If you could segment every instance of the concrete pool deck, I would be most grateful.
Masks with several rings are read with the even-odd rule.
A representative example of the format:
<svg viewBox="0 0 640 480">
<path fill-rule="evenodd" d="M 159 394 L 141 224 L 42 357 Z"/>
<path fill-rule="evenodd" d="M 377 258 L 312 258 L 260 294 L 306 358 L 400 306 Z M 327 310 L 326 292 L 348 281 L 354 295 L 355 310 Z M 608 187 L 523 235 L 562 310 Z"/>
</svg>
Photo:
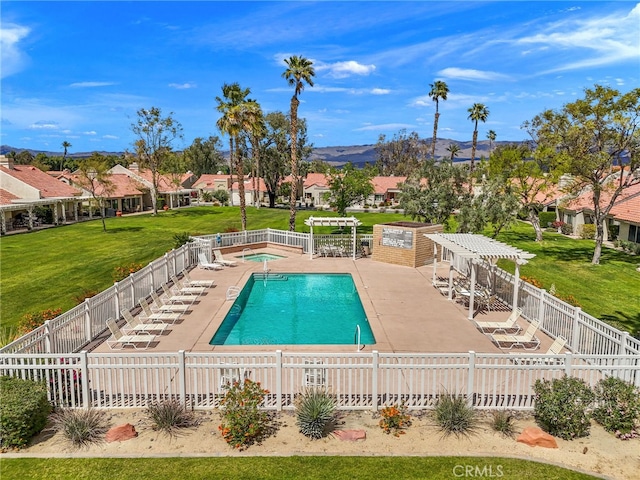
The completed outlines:
<svg viewBox="0 0 640 480">
<path fill-rule="evenodd" d="M 326 257 L 310 259 L 308 254 L 270 247 L 257 249 L 253 253 L 267 253 L 286 257 L 267 262 L 271 273 L 351 273 L 377 343 L 365 346 L 362 351 L 410 353 L 464 353 L 471 351 L 482 353 L 496 353 L 505 352 L 494 345 L 488 336 L 480 332 L 472 321 L 467 320 L 468 308 L 448 299 L 432 286 L 432 265 L 414 268 L 381 263 L 368 258 L 359 259 Z M 297 352 L 356 352 L 356 345 L 272 345 L 216 346 L 208 344 L 234 302 L 225 300 L 228 286 L 243 286 L 251 274 L 263 271 L 263 262 L 243 261 L 240 253 L 224 253 L 226 260 L 236 260 L 238 265 L 215 271 L 196 268 L 190 271 L 191 279 L 215 280 L 216 287 L 208 289 L 182 318 L 173 325 L 143 352 L 156 353 L 183 350 L 193 352 L 261 352 L 278 350 Z M 509 315 L 509 309 L 504 306 L 496 311 L 478 313 L 474 319 L 484 321 L 505 321 Z M 540 348 L 532 353 L 545 353 L 553 340 L 538 331 L 537 337 L 541 340 Z M 112 352 L 105 342 L 92 350 L 97 353 Z M 444 277 L 448 274 L 448 265 L 444 265 L 438 273 Z M 518 323 L 526 329 L 527 322 L 521 318 Z M 129 348 L 120 351 L 143 351 Z M 513 351 L 522 351 L 514 347 Z"/>
</svg>

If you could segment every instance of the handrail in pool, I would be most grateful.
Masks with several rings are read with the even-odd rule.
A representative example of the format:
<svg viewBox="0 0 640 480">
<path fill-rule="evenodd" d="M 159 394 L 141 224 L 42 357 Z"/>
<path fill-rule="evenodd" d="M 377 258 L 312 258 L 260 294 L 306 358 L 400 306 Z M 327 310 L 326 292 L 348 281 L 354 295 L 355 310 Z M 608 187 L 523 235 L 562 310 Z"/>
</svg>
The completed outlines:
<svg viewBox="0 0 640 480">
<path fill-rule="evenodd" d="M 242 252 L 242 260 L 244 264 L 245 262 L 245 252 L 249 251 L 251 255 L 255 255 L 254 249 L 246 247 L 248 248 L 244 248 Z"/>
<path fill-rule="evenodd" d="M 364 345 L 363 344 L 361 348 L 361 334 L 360 327 L 357 323 L 354 338 L 354 343 L 358 344 L 357 345 L 357 351 L 360 351 L 363 347 L 364 349 Z"/>
</svg>

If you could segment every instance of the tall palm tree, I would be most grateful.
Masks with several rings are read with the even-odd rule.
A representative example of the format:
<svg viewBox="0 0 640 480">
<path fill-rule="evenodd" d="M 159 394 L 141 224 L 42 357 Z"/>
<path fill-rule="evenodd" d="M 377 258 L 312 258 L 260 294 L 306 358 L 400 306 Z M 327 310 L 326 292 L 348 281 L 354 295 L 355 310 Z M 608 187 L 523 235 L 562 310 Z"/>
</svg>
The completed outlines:
<svg viewBox="0 0 640 480">
<path fill-rule="evenodd" d="M 232 84 L 224 84 L 222 87 L 222 97 L 216 97 L 217 109 L 222 115 L 216 124 L 220 131 L 229 135 L 230 149 L 230 157 L 229 161 L 230 171 L 230 175 L 233 175 L 233 169 L 236 168 L 237 178 L 239 189 L 242 229 L 246 231 L 246 205 L 244 193 L 244 188 L 243 167 L 241 159 L 236 159 L 237 137 L 242 129 L 243 103 L 247 102 L 246 98 L 250 93 L 250 88 L 242 89 L 239 84 L 236 82 Z"/>
<path fill-rule="evenodd" d="M 475 155 L 477 147 L 478 123 L 480 121 L 484 123 L 487 119 L 489 115 L 489 111 L 487 107 L 483 104 L 479 103 L 474 103 L 473 106 L 468 109 L 469 114 L 468 119 L 474 122 L 474 127 L 472 147 L 470 169 L 470 174 L 473 174 L 474 169 Z"/>
<path fill-rule="evenodd" d="M 452 143 L 447 147 L 446 151 L 450 152 L 450 158 L 451 162 L 453 162 L 455 157 L 457 156 L 460 149 L 459 145 Z"/>
<path fill-rule="evenodd" d="M 253 100 L 249 100 L 242 104 L 242 114 L 241 119 L 242 125 L 242 129 L 248 133 L 250 137 L 254 172 L 252 176 L 253 190 L 253 204 L 260 208 L 259 193 L 256 197 L 256 188 L 259 189 L 260 181 L 260 147 L 259 143 L 260 139 L 264 134 L 265 129 L 263 112 L 258 102 Z"/>
<path fill-rule="evenodd" d="M 492 130 L 489 130 L 487 133 L 487 138 L 489 141 L 490 142 L 489 147 L 489 155 L 490 157 L 493 149 L 493 141 L 494 143 L 497 137 L 496 132 Z"/>
<path fill-rule="evenodd" d="M 67 141 L 63 141 L 62 144 L 63 150 L 64 148 L 64 153 L 61 161 L 60 170 L 61 172 L 64 168 L 64 166 L 66 158 L 68 152 L 68 148 L 72 147 L 71 143 Z"/>
<path fill-rule="evenodd" d="M 288 85 L 294 87 L 294 94 L 291 99 L 290 109 L 291 129 L 291 172 L 292 180 L 290 200 L 290 210 L 289 231 L 295 231 L 296 206 L 298 179 L 297 136 L 298 123 L 297 114 L 299 103 L 298 96 L 304 88 L 306 82 L 309 86 L 313 86 L 313 77 L 316 75 L 313 67 L 313 62 L 302 56 L 292 56 L 284 61 L 288 67 L 281 76 L 287 79 Z"/>
<path fill-rule="evenodd" d="M 431 89 L 429 93 L 429 97 L 435 102 L 436 106 L 434 121 L 433 137 L 432 142 L 432 149 L 431 154 L 433 159 L 435 160 L 435 153 L 437 136 L 437 132 L 439 117 L 439 100 L 447 100 L 447 94 L 449 93 L 449 89 L 447 85 L 444 81 L 436 81 L 432 84 L 430 84 Z"/>
</svg>

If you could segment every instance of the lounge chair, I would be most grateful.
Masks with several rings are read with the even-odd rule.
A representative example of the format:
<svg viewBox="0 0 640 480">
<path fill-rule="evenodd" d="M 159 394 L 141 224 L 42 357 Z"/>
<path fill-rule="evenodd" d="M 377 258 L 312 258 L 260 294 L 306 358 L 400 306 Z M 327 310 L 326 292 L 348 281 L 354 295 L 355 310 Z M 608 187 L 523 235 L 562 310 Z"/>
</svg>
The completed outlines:
<svg viewBox="0 0 640 480">
<path fill-rule="evenodd" d="M 513 356 L 511 359 L 514 364 L 523 365 L 564 365 L 564 359 L 559 357 L 550 358 L 542 356 L 540 357 L 529 357 L 522 353 L 514 352 L 508 352 Z M 544 355 L 560 355 L 566 343 L 566 339 L 562 336 L 558 336 Z"/>
<path fill-rule="evenodd" d="M 153 301 L 150 305 L 152 312 L 174 312 L 184 313 L 188 311 L 191 306 L 183 303 L 164 303 L 162 299 L 153 291 L 150 294 Z"/>
<path fill-rule="evenodd" d="M 221 263 L 217 262 L 209 262 L 206 257 L 206 255 L 202 252 L 198 254 L 199 263 L 198 261 L 198 266 L 203 269 L 214 270 L 220 270 L 224 268 L 224 267 Z"/>
<path fill-rule="evenodd" d="M 519 308 L 518 308 L 512 312 L 506 321 L 502 322 L 494 322 L 474 321 L 478 329 L 480 329 L 484 334 L 501 332 L 505 334 L 517 334 L 521 331 L 521 327 L 516 323 L 523 311 Z"/>
<path fill-rule="evenodd" d="M 145 323 L 141 321 L 140 317 L 135 317 L 129 312 L 131 311 L 125 309 L 125 310 L 120 311 L 127 325 L 122 328 L 123 333 L 128 334 L 134 333 L 134 334 L 142 332 L 147 333 L 154 331 L 162 333 L 169 327 L 169 324 L 163 323 Z"/>
<path fill-rule="evenodd" d="M 171 290 L 167 284 L 162 284 L 163 295 L 162 299 L 163 299 L 165 303 L 179 303 L 186 304 L 190 305 L 198 300 L 198 295 L 192 294 L 182 294 L 178 295 L 171 291 Z"/>
<path fill-rule="evenodd" d="M 205 287 L 191 287 L 187 286 L 179 279 L 175 275 L 171 275 L 171 281 L 173 282 L 173 286 L 177 291 L 177 293 L 184 294 L 194 294 L 199 295 L 205 293 L 208 289 Z"/>
<path fill-rule="evenodd" d="M 215 286 L 215 280 L 193 280 L 187 270 L 183 270 L 182 274 L 183 274 L 182 278 L 183 284 L 189 287 L 204 287 L 211 288 Z"/>
<path fill-rule="evenodd" d="M 491 336 L 492 341 L 500 348 L 506 348 L 521 347 L 526 350 L 534 350 L 538 348 L 540 344 L 540 340 L 535 335 L 540 325 L 540 322 L 536 320 L 531 322 L 531 323 L 523 335 L 493 334 Z"/>
<path fill-rule="evenodd" d="M 155 336 L 148 333 L 143 333 L 132 335 L 123 333 L 121 329 L 117 325 L 115 319 L 111 318 L 106 321 L 106 323 L 112 335 L 107 341 L 108 346 L 112 349 L 117 350 L 122 349 L 128 345 L 132 346 L 136 349 L 146 349 L 155 340 Z M 145 347 L 140 347 L 137 345 L 142 345 L 143 343 Z"/>
<path fill-rule="evenodd" d="M 220 250 L 221 249 L 215 249 L 213 250 L 215 257 L 215 262 L 219 263 L 225 266 L 236 266 L 238 262 L 230 260 L 225 260 Z"/>
<path fill-rule="evenodd" d="M 139 302 L 142 308 L 142 312 L 140 315 L 145 319 L 154 322 L 160 321 L 161 322 L 169 322 L 173 323 L 181 318 L 181 314 L 173 312 L 153 312 L 150 306 L 145 298 L 141 298 Z"/>
</svg>

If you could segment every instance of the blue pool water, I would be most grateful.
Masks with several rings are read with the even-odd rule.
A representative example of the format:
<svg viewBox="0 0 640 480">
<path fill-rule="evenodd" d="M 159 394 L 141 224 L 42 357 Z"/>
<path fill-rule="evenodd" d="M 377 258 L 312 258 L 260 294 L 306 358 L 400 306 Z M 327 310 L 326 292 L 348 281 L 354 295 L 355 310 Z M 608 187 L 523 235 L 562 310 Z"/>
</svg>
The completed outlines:
<svg viewBox="0 0 640 480">
<path fill-rule="evenodd" d="M 261 253 L 257 254 L 252 254 L 241 256 L 235 257 L 241 259 L 248 261 L 258 262 L 262 262 L 265 260 L 271 261 L 272 260 L 277 260 L 285 257 L 277 255 L 265 253 Z"/>
<path fill-rule="evenodd" d="M 210 342 L 211 345 L 330 344 L 355 344 L 356 325 L 360 326 L 362 344 L 370 345 L 376 343 L 353 280 L 351 274 L 322 274 L 274 273 L 266 275 L 253 273 Z"/>
</svg>

